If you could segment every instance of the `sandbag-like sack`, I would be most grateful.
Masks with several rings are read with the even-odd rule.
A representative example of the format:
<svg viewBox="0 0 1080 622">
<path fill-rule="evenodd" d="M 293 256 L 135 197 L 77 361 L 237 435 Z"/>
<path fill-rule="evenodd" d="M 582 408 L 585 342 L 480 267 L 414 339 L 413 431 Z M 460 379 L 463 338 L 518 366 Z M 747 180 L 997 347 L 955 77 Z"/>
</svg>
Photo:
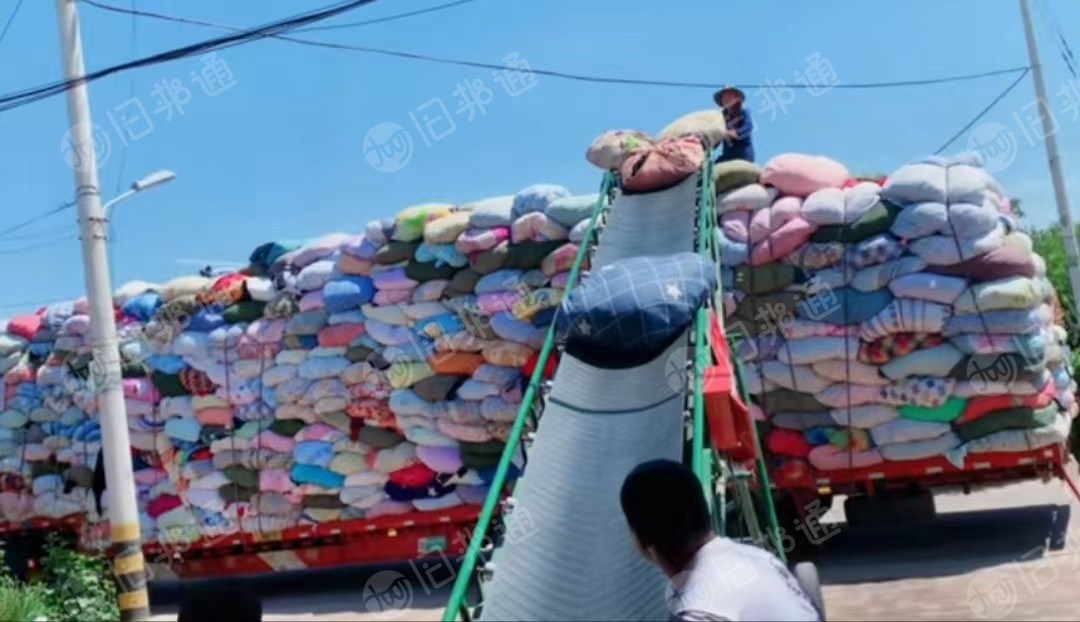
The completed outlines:
<svg viewBox="0 0 1080 622">
<path fill-rule="evenodd" d="M 463 205 L 461 210 L 470 212 L 469 226 L 474 228 L 483 229 L 489 229 L 495 227 L 509 227 L 513 220 L 513 211 L 514 195 L 508 195 L 483 200 Z"/>
<path fill-rule="evenodd" d="M 543 213 L 554 200 L 571 196 L 569 190 L 562 186 L 550 184 L 535 184 L 520 191 L 514 196 L 512 206 L 512 217 L 517 219 L 526 214 L 534 212 Z"/>
<path fill-rule="evenodd" d="M 471 214 L 465 211 L 458 211 L 429 222 L 424 228 L 423 235 L 424 242 L 428 244 L 453 244 L 459 236 L 468 228 Z"/>
<path fill-rule="evenodd" d="M 776 156 L 764 165 L 761 175 L 761 183 L 777 188 L 781 194 L 802 197 L 806 197 L 823 188 L 841 188 L 849 177 L 847 169 L 840 163 L 825 157 L 794 153 Z"/>
<path fill-rule="evenodd" d="M 630 153 L 639 148 L 651 144 L 651 140 L 645 133 L 629 130 L 616 130 L 606 132 L 595 139 L 586 151 L 586 159 L 593 165 L 605 170 L 616 170 L 620 168 Z"/>
<path fill-rule="evenodd" d="M 727 132 L 727 126 L 723 109 L 713 108 L 687 114 L 677 119 L 658 133 L 657 137 L 662 140 L 667 139 L 676 139 L 685 137 L 698 138 L 705 141 L 710 148 L 715 148 L 723 142 Z"/>
<path fill-rule="evenodd" d="M 732 160 L 714 165 L 714 186 L 718 196 L 733 190 L 759 182 L 761 170 L 756 164 L 743 160 Z"/>
<path fill-rule="evenodd" d="M 544 212 L 547 217 L 569 228 L 589 219 L 599 199 L 599 194 L 595 194 L 565 197 L 552 201 Z"/>
<path fill-rule="evenodd" d="M 405 242 L 413 242 L 421 240 L 427 223 L 442 218 L 451 214 L 452 205 L 432 203 L 410 207 L 399 213 L 395 219 L 395 224 L 392 239 Z"/>
<path fill-rule="evenodd" d="M 628 194 L 655 192 L 675 186 L 699 170 L 704 162 L 705 153 L 700 141 L 693 138 L 666 139 L 648 147 L 641 148 L 631 153 L 620 169 L 621 180 L 623 191 Z"/>
<path fill-rule="evenodd" d="M 731 190 L 718 196 L 717 209 L 720 214 L 726 214 L 739 211 L 751 212 L 766 208 L 776 199 L 777 192 L 775 188 L 766 187 L 756 183 L 752 183 Z M 757 174 L 755 169 L 753 176 L 756 180 Z M 732 163 L 743 161 L 732 161 Z"/>
<path fill-rule="evenodd" d="M 932 156 L 921 161 L 904 165 L 889 175 L 881 193 L 884 197 L 900 204 L 927 202 L 948 203 L 970 202 L 981 204 L 988 195 L 999 194 L 999 189 L 992 177 L 983 167 L 977 154 L 969 154 L 955 158 L 948 158 L 940 156 Z"/>
<path fill-rule="evenodd" d="M 629 258 L 608 265 L 592 274 L 566 296 L 557 315 L 557 329 L 561 339 L 566 341 L 568 350 L 576 357 L 597 366 L 619 368 L 637 366 L 654 358 L 684 332 L 692 320 L 695 312 L 715 290 L 717 283 L 715 266 L 697 254 L 682 253 L 665 257 Z"/>
</svg>

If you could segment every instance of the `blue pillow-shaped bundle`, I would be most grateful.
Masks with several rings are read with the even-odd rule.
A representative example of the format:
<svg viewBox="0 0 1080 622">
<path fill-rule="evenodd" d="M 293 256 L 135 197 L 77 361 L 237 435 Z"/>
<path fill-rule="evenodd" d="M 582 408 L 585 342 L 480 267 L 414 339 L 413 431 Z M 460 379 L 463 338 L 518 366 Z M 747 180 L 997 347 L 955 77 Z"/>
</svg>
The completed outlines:
<svg viewBox="0 0 1080 622">
<path fill-rule="evenodd" d="M 557 319 L 559 337 L 565 340 L 568 353 L 592 365 L 609 368 L 621 368 L 638 366 L 655 358 L 686 330 L 698 309 L 706 302 L 717 286 L 716 266 L 695 253 L 681 253 L 663 257 L 628 258 L 611 264 L 593 273 L 563 300 Z"/>
<path fill-rule="evenodd" d="M 532 326 L 541 327 L 545 327 L 550 325 L 553 321 L 557 311 L 557 307 L 550 307 L 540 311 L 531 318 Z"/>
<path fill-rule="evenodd" d="M 552 201 L 571 196 L 570 192 L 563 186 L 548 184 L 535 184 L 520 191 L 513 197 L 512 214 L 514 220 L 525 214 L 533 212 L 545 212 Z"/>
<path fill-rule="evenodd" d="M 596 193 L 588 195 L 580 195 L 560 198 L 550 202 L 545 212 L 548 217 L 567 227 L 572 227 L 589 218 L 600 196 Z"/>
<path fill-rule="evenodd" d="M 875 316 L 888 306 L 894 299 L 892 292 L 887 289 L 876 290 L 865 292 L 850 288 L 840 288 L 834 289 L 824 288 L 820 291 L 811 294 L 796 304 L 796 314 L 802 319 L 836 325 L 858 325 Z"/>
<path fill-rule="evenodd" d="M 217 313 L 212 313 L 203 309 L 192 315 L 187 329 L 194 332 L 203 333 L 208 333 L 219 327 L 225 325 L 225 321 L 222 315 Z"/>
<path fill-rule="evenodd" d="M 144 323 L 151 320 L 162 303 L 160 296 L 156 293 L 152 292 L 148 292 L 138 295 L 127 301 L 121 308 L 122 313 L 127 316 L 132 317 Z"/>
<path fill-rule="evenodd" d="M 189 365 L 180 357 L 173 355 L 150 355 L 143 362 L 153 370 L 168 374 L 178 374 Z"/>
<path fill-rule="evenodd" d="M 295 464 L 291 471 L 291 479 L 298 484 L 312 484 L 330 489 L 339 488 L 344 484 L 345 476 L 340 474 L 335 473 L 326 468 L 307 464 Z"/>
<path fill-rule="evenodd" d="M 323 295 L 325 307 L 328 313 L 341 313 L 358 309 L 372 300 L 376 289 L 371 278 L 363 276 L 343 276 L 330 281 L 324 286 Z"/>
<path fill-rule="evenodd" d="M 463 322 L 457 314 L 448 312 L 419 320 L 414 327 L 417 333 L 429 337 L 434 338 L 443 335 L 448 335 L 457 333 L 465 329 Z"/>
</svg>

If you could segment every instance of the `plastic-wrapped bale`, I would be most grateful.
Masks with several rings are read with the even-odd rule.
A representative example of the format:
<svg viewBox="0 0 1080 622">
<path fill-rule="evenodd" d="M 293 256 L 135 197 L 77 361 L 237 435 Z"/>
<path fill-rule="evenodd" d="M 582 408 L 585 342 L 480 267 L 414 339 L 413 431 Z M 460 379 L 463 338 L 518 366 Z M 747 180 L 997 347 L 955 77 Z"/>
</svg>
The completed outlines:
<svg viewBox="0 0 1080 622">
<path fill-rule="evenodd" d="M 858 468 L 883 461 L 906 461 L 942 456 L 956 463 L 973 451 L 1024 451 L 1062 441 L 1077 408 L 1064 329 L 1055 323 L 1056 296 L 1045 277 L 1045 263 L 1031 252 L 1031 239 L 1018 230 L 1002 190 L 974 157 L 931 158 L 903 166 L 884 180 L 849 180 L 844 166 L 818 157 L 788 154 L 767 162 L 757 184 L 727 182 L 718 197 L 728 332 L 742 336 L 739 350 L 747 361 L 754 401 L 774 424 L 765 444 L 782 463 L 804 461 L 821 470 Z"/>
</svg>

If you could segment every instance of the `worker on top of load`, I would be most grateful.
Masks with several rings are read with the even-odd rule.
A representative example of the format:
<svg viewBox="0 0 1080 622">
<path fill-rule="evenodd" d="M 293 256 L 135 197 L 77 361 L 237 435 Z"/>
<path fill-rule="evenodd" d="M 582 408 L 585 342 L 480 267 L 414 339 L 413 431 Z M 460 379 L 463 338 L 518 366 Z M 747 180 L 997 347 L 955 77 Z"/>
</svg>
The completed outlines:
<svg viewBox="0 0 1080 622">
<path fill-rule="evenodd" d="M 821 617 L 813 603 L 794 576 L 780 560 L 765 550 L 714 535 L 705 497 L 701 485 L 692 471 L 680 463 L 668 460 L 657 460 L 640 464 L 627 476 L 620 493 L 621 504 L 637 548 L 650 562 L 659 567 L 672 583 L 667 588 L 666 601 L 674 621 L 752 620 L 759 621 L 820 621 Z"/>
<path fill-rule="evenodd" d="M 714 93 L 714 102 L 723 109 L 727 128 L 727 134 L 722 144 L 722 150 L 715 162 L 738 160 L 754 161 L 754 153 L 752 141 L 753 125 L 749 111 L 742 106 L 745 100 L 744 92 L 734 87 L 728 86 Z"/>
</svg>

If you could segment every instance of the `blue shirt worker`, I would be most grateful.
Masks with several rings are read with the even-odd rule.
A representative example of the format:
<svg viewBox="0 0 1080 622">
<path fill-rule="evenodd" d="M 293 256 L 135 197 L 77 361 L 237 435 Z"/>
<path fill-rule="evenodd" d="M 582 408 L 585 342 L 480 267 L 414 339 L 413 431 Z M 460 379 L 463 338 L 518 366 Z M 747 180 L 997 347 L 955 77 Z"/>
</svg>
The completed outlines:
<svg viewBox="0 0 1080 622">
<path fill-rule="evenodd" d="M 718 163 L 733 160 L 744 160 L 754 162 L 754 153 L 752 141 L 753 124 L 749 111 L 743 107 L 745 99 L 743 92 L 737 88 L 729 86 L 717 91 L 714 95 L 714 102 L 724 110 L 727 129 L 727 133 L 722 144 L 721 152 L 714 162 Z"/>
</svg>

